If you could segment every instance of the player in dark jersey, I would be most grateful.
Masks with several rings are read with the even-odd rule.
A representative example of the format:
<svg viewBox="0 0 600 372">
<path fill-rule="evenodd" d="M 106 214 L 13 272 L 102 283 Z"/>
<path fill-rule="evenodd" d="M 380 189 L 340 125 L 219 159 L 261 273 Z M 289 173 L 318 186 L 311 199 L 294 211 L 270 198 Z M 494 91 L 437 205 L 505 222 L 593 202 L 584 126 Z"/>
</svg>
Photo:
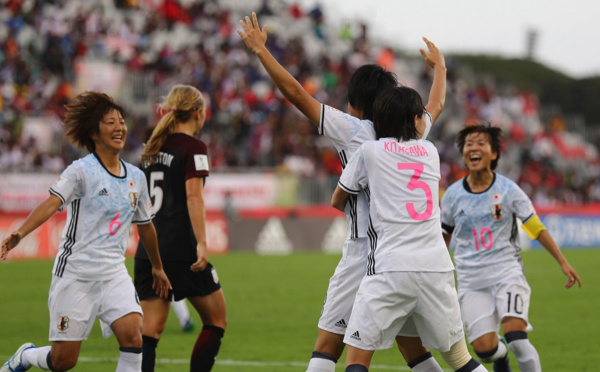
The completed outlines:
<svg viewBox="0 0 600 372">
<path fill-rule="evenodd" d="M 199 314 L 203 323 L 203 327 L 194 347 L 191 358 L 191 371 L 210 371 L 218 353 L 226 325 L 226 309 L 224 297 L 215 269 L 208 260 L 205 224 L 205 205 L 203 195 L 203 187 L 209 172 L 206 144 L 192 136 L 202 129 L 205 119 L 205 106 L 201 93 L 192 86 L 175 85 L 160 106 L 166 113 L 153 131 L 141 156 L 142 168 L 146 176 L 155 215 L 154 223 L 158 236 L 160 253 L 166 273 L 171 273 L 172 299 L 177 300 L 187 298 Z M 143 372 L 154 371 L 157 345 L 165 326 L 171 301 L 156 297 L 152 291 L 151 272 L 145 251 L 138 246 L 135 261 L 135 283 L 144 313 L 143 336 Z"/>
</svg>

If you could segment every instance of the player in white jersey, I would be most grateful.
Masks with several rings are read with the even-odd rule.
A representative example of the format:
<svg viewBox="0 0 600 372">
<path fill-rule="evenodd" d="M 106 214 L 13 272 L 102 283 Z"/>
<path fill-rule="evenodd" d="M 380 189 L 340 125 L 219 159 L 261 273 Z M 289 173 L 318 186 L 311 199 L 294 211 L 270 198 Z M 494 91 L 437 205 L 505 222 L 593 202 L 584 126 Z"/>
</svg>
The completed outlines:
<svg viewBox="0 0 600 372">
<path fill-rule="evenodd" d="M 530 237 L 539 241 L 559 263 L 562 271 L 569 279 L 565 287 L 570 288 L 577 281 L 581 287 L 581 281 L 576 272 L 569 264 L 540 220 L 530 200 L 517 184 L 505 177 L 494 172 L 500 157 L 502 129 L 488 125 L 467 125 L 458 133 L 457 144 L 469 172 L 468 176 L 452 184 L 443 196 L 441 221 L 445 239 L 449 247 L 452 237 L 455 248 L 454 259 L 456 266 L 459 298 L 463 320 L 468 339 L 481 361 L 494 363 L 494 371 L 511 371 L 508 361 L 508 350 L 503 340 L 499 342 L 498 331 L 501 323 L 505 340 L 515 355 L 521 371 L 541 371 L 540 360 L 536 350 L 527 338 L 527 331 L 531 329 L 528 318 L 530 288 L 524 276 L 517 230 L 517 218 L 523 222 L 523 227 Z"/>
<path fill-rule="evenodd" d="M 261 31 L 255 13 L 252 20 L 246 16 L 246 22 L 240 21 L 243 29 L 238 32 L 250 50 L 254 52 L 284 96 L 318 127 L 320 134 L 331 138 L 338 152 L 343 166 L 362 142 L 374 139 L 375 134 L 372 124 L 372 104 L 377 94 L 384 89 L 397 86 L 397 81 L 393 74 L 376 65 L 365 65 L 356 70 L 348 85 L 349 115 L 336 109 L 322 104 L 309 95 L 295 79 L 276 61 L 265 47 L 266 37 L 266 26 Z M 343 248 L 342 258 L 329 282 L 326 298 L 318 325 L 318 335 L 307 372 L 334 372 L 336 363 L 344 349 L 343 337 L 350 315 L 356 292 L 362 278 L 366 272 L 368 245 L 367 235 L 368 215 L 368 206 L 365 193 L 361 193 L 350 198 L 345 210 L 348 232 Z M 414 331 L 407 328 L 397 339 L 398 347 L 413 371 L 424 372 L 434 372 L 441 371 L 441 367 L 424 347 Z M 432 43 L 426 40 L 429 50 L 429 54 L 422 51 L 424 58 L 435 69 L 436 74 L 430 98 L 432 119 L 420 129 L 422 133 L 426 137 L 432 123 L 440 114 L 445 96 L 445 66 L 442 55 Z"/>
<path fill-rule="evenodd" d="M 438 201 L 440 173 L 440 162 L 437 150 L 431 142 L 419 138 L 417 127 L 423 124 L 427 117 L 420 95 L 409 87 L 390 88 L 378 96 L 373 106 L 374 126 L 378 141 L 368 141 L 362 144 L 352 157 L 344 170 L 332 199 L 332 205 L 338 209 L 343 209 L 350 195 L 368 188 L 370 197 L 369 230 L 370 251 L 368 257 L 367 275 L 363 278 L 357 293 L 344 341 L 348 346 L 346 372 L 360 372 L 368 370 L 374 351 L 391 348 L 395 337 L 409 319 L 413 322 L 424 346 L 440 351 L 445 361 L 456 371 L 486 371 L 483 367 L 469 355 L 464 338 L 453 274 L 453 266 L 442 236 Z"/>
<path fill-rule="evenodd" d="M 152 210 L 144 174 L 136 167 L 122 161 L 119 155 L 125 144 L 127 131 L 123 116 L 123 110 L 110 96 L 95 92 L 86 92 L 77 96 L 67 105 L 64 124 L 67 128 L 67 135 L 78 146 L 87 148 L 91 154 L 72 163 L 51 187 L 48 199 L 35 208 L 20 227 L 2 242 L 1 258 L 6 259 L 8 253 L 27 235 L 46 221 L 57 211 L 67 207 L 68 216 L 55 261 L 48 303 L 50 315 L 49 340 L 52 346 L 36 347 L 30 343 L 25 344 L 0 368 L 1 372 L 18 372 L 27 370 L 32 366 L 51 371 L 68 371 L 76 365 L 82 341 L 87 339 L 96 318 L 100 319 L 104 338 L 114 333 L 120 345 L 120 356 L 116 372 L 140 371 L 142 359 L 142 313 L 135 289 L 124 262 L 131 223 L 138 224 L 138 233 L 151 258 L 156 292 L 165 298 L 171 286 L 163 270 L 158 250 L 156 233 L 151 222 Z"/>
</svg>

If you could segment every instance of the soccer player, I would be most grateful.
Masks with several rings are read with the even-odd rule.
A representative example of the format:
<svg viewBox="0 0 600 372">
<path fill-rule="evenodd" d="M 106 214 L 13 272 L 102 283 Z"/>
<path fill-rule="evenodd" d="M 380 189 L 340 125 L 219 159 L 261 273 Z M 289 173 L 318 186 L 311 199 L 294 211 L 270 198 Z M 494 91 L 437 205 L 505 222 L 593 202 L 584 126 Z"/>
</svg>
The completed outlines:
<svg viewBox="0 0 600 372">
<path fill-rule="evenodd" d="M 356 151 L 343 171 L 332 199 L 332 206 L 342 211 L 350 196 L 367 190 L 370 201 L 368 234 L 370 246 L 366 276 L 362 280 L 356 296 L 344 340 L 348 347 L 346 362 L 346 372 L 359 372 L 368 371 L 374 351 L 391 347 L 395 337 L 408 320 L 412 320 L 424 346 L 440 351 L 445 362 L 457 372 L 487 371 L 469 355 L 464 338 L 457 295 L 454 284 L 453 266 L 442 236 L 438 201 L 440 173 L 440 162 L 437 150 L 431 142 L 419 138 L 418 127 L 423 125 L 428 116 L 418 93 L 409 87 L 396 87 L 379 94 L 373 106 L 373 120 L 377 141 L 366 141 Z"/>
<path fill-rule="evenodd" d="M 152 211 L 144 174 L 136 167 L 121 160 L 119 155 L 125 146 L 127 131 L 123 116 L 123 110 L 110 96 L 95 92 L 83 92 L 67 104 L 64 124 L 67 128 L 67 135 L 77 146 L 87 148 L 90 154 L 72 163 L 50 188 L 50 196 L 32 211 L 22 225 L 2 242 L 1 258 L 6 259 L 8 253 L 26 236 L 46 221 L 57 211 L 67 207 L 68 216 L 54 264 L 48 304 L 50 315 L 49 340 L 52 346 L 36 347 L 30 343 L 25 344 L 0 368 L 1 372 L 28 370 L 32 365 L 44 370 L 65 371 L 72 369 L 77 363 L 82 341 L 87 339 L 96 318 L 100 318 L 103 336 L 107 338 L 114 332 L 120 347 L 120 356 L 116 372 L 140 371 L 142 359 L 142 313 L 133 284 L 124 263 L 131 222 L 138 225 L 138 232 L 151 262 L 153 292 L 165 299 L 171 286 L 163 270 L 159 254 L 155 229 L 151 221 Z"/>
<path fill-rule="evenodd" d="M 201 93 L 194 87 L 187 85 L 175 85 L 159 106 L 167 112 L 160 120 L 147 143 L 141 156 L 142 168 L 147 178 L 150 195 L 153 199 L 154 222 L 157 231 L 160 253 L 165 270 L 170 277 L 173 289 L 172 295 L 175 301 L 187 298 L 201 317 L 203 325 L 192 352 L 190 370 L 195 372 L 211 370 L 219 350 L 227 321 L 224 295 L 215 269 L 208 260 L 205 219 L 205 207 L 203 189 L 209 170 L 206 144 L 192 136 L 201 130 L 205 121 L 205 103 Z M 143 372 L 154 371 L 157 345 L 165 326 L 171 301 L 156 296 L 152 290 L 151 267 L 144 249 L 138 245 L 134 266 L 135 283 L 144 313 L 143 328 Z"/>
<path fill-rule="evenodd" d="M 528 318 L 531 290 L 524 275 L 520 253 L 520 245 L 517 228 L 517 218 L 521 219 L 523 228 L 532 239 L 537 239 L 557 261 L 568 280 L 566 287 L 570 289 L 577 281 L 581 287 L 581 281 L 575 270 L 571 267 L 538 217 L 530 199 L 514 182 L 495 172 L 500 156 L 502 137 L 502 129 L 488 125 L 476 124 L 465 126 L 458 134 L 456 142 L 469 172 L 467 176 L 451 185 L 442 198 L 442 214 L 441 221 L 445 240 L 448 246 L 453 236 L 455 243 L 454 259 L 456 266 L 458 290 L 462 316 L 467 336 L 480 360 L 485 363 L 493 362 L 494 371 L 510 371 L 506 342 L 515 355 L 521 371 L 530 372 L 541 371 L 540 359 L 536 350 L 527 338 L 527 331 L 531 329 Z M 504 339 L 500 340 L 497 334 L 501 323 Z"/>
<path fill-rule="evenodd" d="M 265 46 L 267 35 L 265 25 L 261 30 L 254 12 L 251 21 L 249 17 L 240 22 L 243 30 L 237 30 L 248 48 L 256 54 L 273 81 L 286 98 L 317 126 L 320 134 L 329 137 L 333 142 L 339 154 L 343 167 L 362 141 L 376 139 L 372 124 L 372 105 L 378 93 L 386 89 L 397 86 L 396 76 L 377 65 L 364 65 L 355 71 L 348 84 L 348 109 L 350 114 L 346 114 L 319 102 L 307 93 L 302 87 L 274 58 Z M 369 248 L 367 237 L 368 215 L 368 205 L 365 193 L 350 197 L 345 209 L 348 232 L 343 248 L 342 258 L 329 282 L 326 298 L 318 325 L 318 335 L 312 356 L 306 372 L 333 372 L 336 364 L 344 349 L 343 336 L 351 313 L 355 295 L 362 278 L 366 273 L 367 255 Z M 420 135 L 426 136 L 431 126 L 441 113 L 445 98 L 445 80 L 446 70 L 443 56 L 434 44 L 425 39 L 429 53 L 421 51 L 426 61 L 436 72 L 430 95 L 429 107 L 431 115 L 430 120 L 421 122 Z M 422 345 L 412 325 L 408 322 L 406 327 L 396 339 L 400 350 L 413 371 L 426 372 L 442 371 L 438 363 Z"/>
</svg>

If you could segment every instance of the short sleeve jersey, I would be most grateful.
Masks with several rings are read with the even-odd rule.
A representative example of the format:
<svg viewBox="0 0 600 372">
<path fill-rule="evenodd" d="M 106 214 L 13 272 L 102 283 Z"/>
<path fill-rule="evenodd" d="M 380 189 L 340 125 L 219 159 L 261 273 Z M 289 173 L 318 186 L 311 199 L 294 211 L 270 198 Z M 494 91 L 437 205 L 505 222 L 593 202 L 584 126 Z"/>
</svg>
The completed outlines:
<svg viewBox="0 0 600 372">
<path fill-rule="evenodd" d="M 187 204 L 186 187 L 186 180 L 197 177 L 203 178 L 209 176 L 209 167 L 206 144 L 198 139 L 183 133 L 172 133 L 165 141 L 153 164 L 142 167 L 147 179 L 155 215 L 153 222 L 157 231 L 160 255 L 164 262 L 193 262 L 197 261 L 196 247 L 197 243 L 189 216 Z M 149 259 L 140 242 L 136 254 L 137 259 Z"/>
<path fill-rule="evenodd" d="M 60 277 L 94 281 L 111 279 L 127 270 L 124 264 L 124 257 L 128 243 L 131 223 L 142 224 L 151 223 L 152 211 L 144 174 L 136 167 L 121 160 L 121 165 L 124 169 L 123 176 L 115 176 L 108 171 L 95 153 L 89 155 L 72 163 L 61 175 L 59 179 L 50 187 L 50 193 L 58 197 L 62 202 L 60 209 L 67 207 L 67 218 L 54 264 L 53 274 Z"/>
<path fill-rule="evenodd" d="M 522 275 L 523 271 L 521 260 L 517 218 L 525 222 L 536 214 L 535 210 L 529 198 L 512 180 L 495 173 L 493 183 L 485 192 L 472 193 L 465 177 L 451 185 L 443 196 L 441 205 L 442 215 L 441 221 L 444 233 L 453 235 L 453 243 L 455 248 L 454 257 L 457 273 L 458 286 L 462 289 L 479 289 L 501 282 L 503 278 Z"/>
<path fill-rule="evenodd" d="M 369 235 L 371 250 L 368 256 L 368 264 L 367 275 L 389 271 L 446 272 L 454 269 L 442 236 L 438 201 L 440 173 L 440 162 L 437 150 L 431 142 L 423 139 L 398 142 L 394 139 L 383 138 L 377 141 L 366 141 L 353 156 L 344 170 L 338 185 L 348 193 L 355 194 L 366 187 L 370 189 L 370 215 Z"/>
<path fill-rule="evenodd" d="M 342 168 L 345 168 L 350 158 L 356 151 L 363 142 L 377 139 L 374 131 L 373 124 L 370 120 L 361 120 L 327 105 L 322 105 L 321 110 L 321 116 L 319 128 L 319 134 L 327 137 L 331 139 L 341 160 Z M 345 208 L 345 214 L 348 233 L 347 238 L 354 239 L 367 237 L 368 215 L 369 207 L 368 203 L 369 193 L 368 187 L 355 195 L 350 196 Z M 432 123 L 429 113 L 427 113 L 426 130 L 422 138 L 425 139 L 429 133 Z"/>
</svg>

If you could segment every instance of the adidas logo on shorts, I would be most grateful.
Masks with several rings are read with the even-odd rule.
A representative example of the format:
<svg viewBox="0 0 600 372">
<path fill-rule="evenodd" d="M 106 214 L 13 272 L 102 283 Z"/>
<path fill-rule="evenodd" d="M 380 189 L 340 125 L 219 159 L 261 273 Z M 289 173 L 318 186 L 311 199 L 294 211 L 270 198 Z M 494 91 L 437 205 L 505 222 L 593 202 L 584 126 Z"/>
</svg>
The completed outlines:
<svg viewBox="0 0 600 372">
<path fill-rule="evenodd" d="M 351 338 L 356 340 L 361 341 L 360 334 L 359 336 L 359 331 L 357 331 L 350 336 Z"/>
<path fill-rule="evenodd" d="M 106 189 L 104 188 L 97 194 L 100 196 L 108 196 L 108 193 Z"/>
<path fill-rule="evenodd" d="M 336 328 L 337 327 L 346 328 L 347 326 L 346 321 L 345 323 L 344 319 L 342 319 L 335 323 Z"/>
</svg>

